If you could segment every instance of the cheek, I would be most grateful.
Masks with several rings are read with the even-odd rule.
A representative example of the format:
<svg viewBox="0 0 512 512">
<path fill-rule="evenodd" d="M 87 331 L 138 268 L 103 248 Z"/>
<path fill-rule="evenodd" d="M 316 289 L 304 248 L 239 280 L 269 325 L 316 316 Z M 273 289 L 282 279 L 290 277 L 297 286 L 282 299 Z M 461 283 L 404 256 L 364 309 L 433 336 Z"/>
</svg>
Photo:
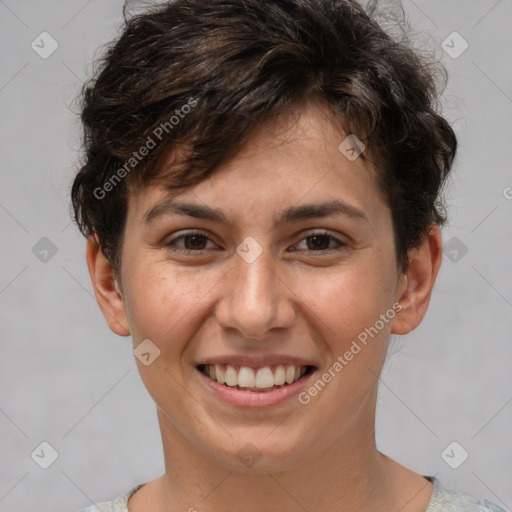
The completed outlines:
<svg viewBox="0 0 512 512">
<path fill-rule="evenodd" d="M 177 382 L 183 381 L 182 357 L 188 343 L 204 319 L 208 294 L 220 277 L 214 272 L 200 272 L 196 270 L 172 267 L 168 262 L 147 262 L 131 269 L 129 286 L 129 299 L 127 303 L 127 311 L 135 349 L 142 340 L 149 339 L 159 348 L 159 355 L 150 365 L 146 366 L 137 361 L 139 372 L 146 388 L 157 404 L 166 410 L 187 409 L 187 394 Z"/>
<path fill-rule="evenodd" d="M 130 279 L 126 303 L 128 318 L 132 332 L 137 334 L 139 339 L 149 338 L 167 344 L 170 337 L 176 342 L 183 337 L 177 333 L 192 328 L 193 322 L 187 321 L 193 316 L 198 314 L 202 300 L 218 279 L 215 273 L 203 272 L 199 273 L 191 268 L 171 268 L 170 264 L 166 262 L 153 264 L 147 263 L 133 270 Z"/>
<path fill-rule="evenodd" d="M 388 279 L 385 271 L 379 263 L 371 265 L 361 265 L 347 266 L 336 271 L 322 275 L 310 273 L 303 275 L 297 283 L 304 303 L 313 313 L 308 316 L 318 319 L 319 329 L 326 334 L 326 339 L 337 339 L 344 344 L 355 337 L 366 328 L 374 324 L 380 314 L 384 313 L 392 305 L 393 293 L 392 279 Z"/>
</svg>

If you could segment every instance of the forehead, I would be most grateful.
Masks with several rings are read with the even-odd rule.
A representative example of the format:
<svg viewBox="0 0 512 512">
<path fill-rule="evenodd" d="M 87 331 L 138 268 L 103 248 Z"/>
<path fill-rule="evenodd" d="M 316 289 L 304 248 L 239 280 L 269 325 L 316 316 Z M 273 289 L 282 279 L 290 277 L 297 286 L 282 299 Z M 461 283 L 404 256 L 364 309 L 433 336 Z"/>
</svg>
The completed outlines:
<svg viewBox="0 0 512 512">
<path fill-rule="evenodd" d="M 164 178 L 129 196 L 129 216 L 136 213 L 141 221 L 151 207 L 160 202 L 173 199 L 216 204 L 231 212 L 240 212 L 248 209 L 248 202 L 263 208 L 275 218 L 280 206 L 340 199 L 348 205 L 365 209 L 371 215 L 382 214 L 382 208 L 387 208 L 378 189 L 376 168 L 362 157 L 348 158 L 351 154 L 346 152 L 347 135 L 326 111 L 317 105 L 310 105 L 292 115 L 284 116 L 253 131 L 247 141 L 234 157 L 222 164 L 209 176 L 198 184 L 193 186 L 174 190 L 166 186 Z M 162 167 L 169 170 L 177 161 L 177 154 L 170 152 Z M 348 144 L 353 140 L 351 135 Z"/>
</svg>

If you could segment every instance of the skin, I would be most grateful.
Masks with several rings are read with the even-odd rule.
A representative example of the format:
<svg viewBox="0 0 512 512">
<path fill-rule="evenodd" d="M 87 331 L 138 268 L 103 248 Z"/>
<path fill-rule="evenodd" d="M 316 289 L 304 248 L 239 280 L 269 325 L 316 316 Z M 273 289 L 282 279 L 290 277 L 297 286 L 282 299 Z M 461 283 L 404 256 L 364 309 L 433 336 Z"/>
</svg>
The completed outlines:
<svg viewBox="0 0 512 512">
<path fill-rule="evenodd" d="M 337 148 L 346 136 L 318 105 L 310 105 L 293 119 L 285 119 L 256 131 L 241 151 L 208 179 L 179 193 L 173 200 L 222 209 L 228 223 L 168 213 L 145 226 L 143 215 L 170 194 L 163 186 L 154 184 L 129 196 L 120 283 L 92 237 L 87 244 L 87 262 L 97 300 L 111 330 L 122 336 L 132 335 L 134 347 L 148 338 L 162 351 L 149 367 L 136 360 L 145 386 L 156 403 L 166 463 L 165 474 L 142 487 L 129 500 L 129 512 L 245 510 L 250 512 L 359 510 L 424 512 L 432 493 L 432 483 L 377 451 L 374 427 L 378 381 L 391 333 L 406 334 L 415 328 L 425 315 L 441 260 L 441 235 L 435 225 L 418 249 L 411 250 L 408 271 L 400 272 L 395 253 L 391 215 L 376 184 L 376 170 L 362 157 L 350 162 Z M 403 308 L 306 406 L 293 399 L 267 409 L 242 409 L 218 400 L 199 380 L 195 366 L 202 358 L 228 354 L 288 354 L 314 361 L 320 375 L 348 350 L 353 340 L 398 302 Z M 334 215 L 279 224 L 274 220 L 286 207 L 326 201 L 338 198 L 364 213 L 366 220 Z M 235 250 L 249 236 L 258 241 L 263 251 L 253 263 L 246 263 Z M 251 469 L 242 464 L 236 454 L 249 441 L 263 456 Z M 197 228 L 208 238 L 175 240 L 179 236 Z M 311 234 L 327 231 L 334 239 L 320 237 L 321 251 L 312 243 Z M 178 252 L 176 248 L 199 250 L 202 254 Z"/>
</svg>

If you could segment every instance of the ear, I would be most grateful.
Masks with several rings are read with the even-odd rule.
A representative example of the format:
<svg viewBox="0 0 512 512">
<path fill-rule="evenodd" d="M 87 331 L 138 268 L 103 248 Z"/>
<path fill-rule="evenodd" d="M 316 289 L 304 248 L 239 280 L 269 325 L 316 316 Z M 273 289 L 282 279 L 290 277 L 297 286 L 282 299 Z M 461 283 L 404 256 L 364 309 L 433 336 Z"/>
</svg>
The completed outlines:
<svg viewBox="0 0 512 512">
<path fill-rule="evenodd" d="M 111 330 L 115 333 L 121 336 L 128 336 L 130 333 L 122 293 L 119 285 L 115 276 L 114 269 L 103 254 L 94 235 L 89 237 L 87 241 L 86 256 L 88 268 L 97 302 Z"/>
<path fill-rule="evenodd" d="M 395 334 L 406 334 L 412 331 L 419 325 L 426 313 L 434 285 L 442 260 L 442 239 L 438 225 L 433 225 L 428 235 L 417 249 L 409 250 L 409 264 L 406 272 L 401 277 L 401 282 L 398 288 L 397 300 L 403 308 L 393 320 L 390 331 Z"/>
</svg>

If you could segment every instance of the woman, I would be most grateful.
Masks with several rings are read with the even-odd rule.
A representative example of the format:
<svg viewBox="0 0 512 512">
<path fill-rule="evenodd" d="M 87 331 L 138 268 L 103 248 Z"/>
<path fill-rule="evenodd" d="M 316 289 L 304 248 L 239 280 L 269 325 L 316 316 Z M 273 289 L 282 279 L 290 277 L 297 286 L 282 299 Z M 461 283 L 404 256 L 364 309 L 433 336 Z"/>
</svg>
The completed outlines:
<svg viewBox="0 0 512 512">
<path fill-rule="evenodd" d="M 160 478 L 140 485 L 103 507 L 107 510 L 212 512 L 221 510 L 280 511 L 374 510 L 412 512 L 501 510 L 498 506 L 444 489 L 438 479 L 413 472 L 377 451 L 374 426 L 378 382 L 391 334 L 408 334 L 424 318 L 442 258 L 440 192 L 456 153 L 456 138 L 450 126 L 436 111 L 436 76 L 407 45 L 394 41 L 356 2 L 347 0 L 181 0 L 164 3 L 126 21 L 122 35 L 108 51 L 94 79 L 84 88 L 82 117 L 85 133 L 85 160 L 71 192 L 77 222 L 87 240 L 87 262 L 97 300 L 110 328 L 120 336 L 131 336 L 142 380 L 157 405 L 166 469 Z"/>
</svg>

